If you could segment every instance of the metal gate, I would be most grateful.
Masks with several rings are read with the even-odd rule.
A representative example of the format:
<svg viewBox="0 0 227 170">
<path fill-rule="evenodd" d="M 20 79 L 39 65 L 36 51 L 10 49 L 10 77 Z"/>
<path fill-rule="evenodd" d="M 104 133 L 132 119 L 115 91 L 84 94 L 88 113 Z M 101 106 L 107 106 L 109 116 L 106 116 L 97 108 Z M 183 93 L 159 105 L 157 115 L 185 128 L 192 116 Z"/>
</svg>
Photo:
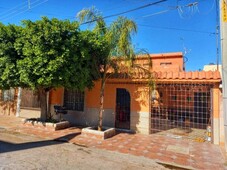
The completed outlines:
<svg viewBox="0 0 227 170">
<path fill-rule="evenodd" d="M 207 126 L 211 126 L 211 101 L 210 92 L 213 85 L 205 84 L 183 84 L 170 83 L 166 84 L 158 84 L 156 90 L 152 91 L 151 108 L 151 133 L 166 135 L 171 135 L 175 137 L 184 138 L 190 139 L 198 141 L 205 141 L 206 135 L 206 130 Z"/>
</svg>

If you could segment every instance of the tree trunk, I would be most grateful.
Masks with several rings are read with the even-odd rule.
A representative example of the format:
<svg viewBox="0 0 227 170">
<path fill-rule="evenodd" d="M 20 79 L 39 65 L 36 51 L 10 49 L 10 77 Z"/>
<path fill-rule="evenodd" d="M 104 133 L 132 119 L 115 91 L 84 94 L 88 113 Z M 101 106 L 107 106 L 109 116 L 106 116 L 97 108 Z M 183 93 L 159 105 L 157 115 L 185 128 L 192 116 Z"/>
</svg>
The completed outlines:
<svg viewBox="0 0 227 170">
<path fill-rule="evenodd" d="M 39 91 L 40 103 L 41 107 L 40 105 L 41 109 L 41 119 L 42 121 L 46 121 L 47 117 L 47 94 L 45 90 L 46 89 L 40 88 Z"/>
<path fill-rule="evenodd" d="M 102 123 L 103 117 L 103 111 L 104 97 L 105 82 L 105 75 L 103 79 L 102 77 L 101 85 L 100 94 L 100 104 L 99 117 L 99 121 L 98 130 L 101 131 L 102 129 L 102 125 L 103 121 Z"/>
<path fill-rule="evenodd" d="M 18 89 L 17 105 L 16 113 L 16 117 L 19 117 L 20 115 L 20 109 L 21 101 L 22 89 L 20 86 Z"/>
</svg>

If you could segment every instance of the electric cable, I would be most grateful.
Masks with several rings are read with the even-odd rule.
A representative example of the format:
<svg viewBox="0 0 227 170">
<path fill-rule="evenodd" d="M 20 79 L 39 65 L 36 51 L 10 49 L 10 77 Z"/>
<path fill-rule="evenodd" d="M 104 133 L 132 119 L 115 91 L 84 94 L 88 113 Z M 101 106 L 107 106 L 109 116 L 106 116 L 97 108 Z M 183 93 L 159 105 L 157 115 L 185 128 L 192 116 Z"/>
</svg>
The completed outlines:
<svg viewBox="0 0 227 170">
<path fill-rule="evenodd" d="M 145 8 L 155 5 L 159 3 L 161 3 L 166 1 L 168 0 L 161 0 L 159 1 L 158 1 L 144 5 L 136 8 L 132 9 L 122 12 L 106 16 L 103 17 L 103 19 L 109 18 L 117 16 L 128 13 L 139 10 Z M 96 19 L 82 23 L 80 24 L 82 25 L 91 23 L 96 21 L 99 19 Z"/>
<path fill-rule="evenodd" d="M 197 5 L 197 10 L 200 14 L 205 15 L 207 15 L 214 9 L 215 3 L 216 0 L 213 0 L 213 3 L 211 7 L 208 11 L 209 12 L 202 13 L 204 12 L 200 12 L 200 10 L 198 6 Z"/>
<path fill-rule="evenodd" d="M 27 3 L 25 2 L 21 3 L 20 4 L 13 7 L 14 8 L 9 8 L 9 9 L 5 11 L 0 13 L 0 16 L 5 14 L 6 13 L 7 14 L 11 11 L 21 6 L 25 6 L 23 4 Z"/>
<path fill-rule="evenodd" d="M 15 11 L 8 14 L 2 17 L 0 17 L 0 20 L 3 21 L 7 20 L 11 18 L 26 12 L 36 7 L 41 5 L 42 4 L 46 3 L 48 0 L 45 0 L 39 3 L 36 3 L 40 1 L 41 0 L 37 0 L 35 1 L 29 5 L 34 5 L 29 8 L 31 9 L 27 8 L 26 10 L 23 10 L 19 12 L 20 11 Z M 26 4 L 25 6 L 20 9 L 23 9 L 28 6 Z"/>
<path fill-rule="evenodd" d="M 182 28 L 168 27 L 164 27 L 152 25 L 138 24 L 137 25 L 144 27 L 150 28 L 153 29 L 151 28 L 164 29 L 170 30 L 183 31 L 188 32 L 203 33 L 213 35 L 217 34 L 215 32 L 203 31 L 198 30 L 186 29 Z"/>
</svg>

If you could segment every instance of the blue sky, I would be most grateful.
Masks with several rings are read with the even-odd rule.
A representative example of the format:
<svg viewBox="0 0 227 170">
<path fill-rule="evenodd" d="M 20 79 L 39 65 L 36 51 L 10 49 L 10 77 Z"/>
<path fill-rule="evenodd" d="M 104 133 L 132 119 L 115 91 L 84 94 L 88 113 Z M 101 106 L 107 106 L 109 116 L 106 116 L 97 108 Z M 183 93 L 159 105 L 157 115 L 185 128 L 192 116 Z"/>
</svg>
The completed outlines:
<svg viewBox="0 0 227 170">
<path fill-rule="evenodd" d="M 215 63 L 217 59 L 216 50 L 216 38 L 215 34 L 216 28 L 216 11 L 215 0 L 168 0 L 165 2 L 125 14 L 124 15 L 131 19 L 135 20 L 138 26 L 138 33 L 132 38 L 136 48 L 146 49 L 149 53 L 182 52 L 186 52 L 186 71 L 192 71 L 202 69 L 204 64 Z M 118 13 L 130 10 L 157 1 L 155 0 L 76 0 L 30 0 L 30 6 L 27 0 L 0 0 L 0 21 L 5 24 L 9 23 L 14 24 L 20 24 L 20 21 L 25 19 L 36 20 L 40 19 L 42 16 L 55 17 L 61 19 L 70 19 L 71 21 L 75 20 L 76 13 L 82 9 L 91 7 L 92 5 L 98 8 L 102 12 L 103 16 L 107 16 Z M 108 18 L 105 22 L 110 23 L 117 18 Z"/>
</svg>

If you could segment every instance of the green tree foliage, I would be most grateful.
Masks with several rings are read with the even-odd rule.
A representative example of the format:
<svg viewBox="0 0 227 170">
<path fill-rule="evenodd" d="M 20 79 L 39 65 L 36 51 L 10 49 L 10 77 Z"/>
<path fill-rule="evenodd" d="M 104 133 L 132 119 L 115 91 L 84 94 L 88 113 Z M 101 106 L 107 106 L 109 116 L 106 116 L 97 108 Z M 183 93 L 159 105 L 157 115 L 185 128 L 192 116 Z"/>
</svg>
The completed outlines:
<svg viewBox="0 0 227 170">
<path fill-rule="evenodd" d="M 101 83 L 100 94 L 100 99 L 99 120 L 99 124 L 98 129 L 100 130 L 102 129 L 103 109 L 104 95 L 105 83 L 108 76 L 107 77 L 108 70 L 110 67 L 115 68 L 117 71 L 117 66 L 113 61 L 113 56 L 117 57 L 121 56 L 121 58 L 130 63 L 135 56 L 131 37 L 133 34 L 137 32 L 137 26 L 134 21 L 131 20 L 125 17 L 119 17 L 113 22 L 109 25 L 105 23 L 104 19 L 100 13 L 96 8 L 93 7 L 89 9 L 84 9 L 80 11 L 77 15 L 78 18 L 81 24 L 82 23 L 84 22 L 90 24 L 96 23 L 94 28 L 93 31 L 95 34 L 100 36 L 104 38 L 107 42 L 107 50 L 106 48 L 107 53 L 103 53 L 102 59 L 102 65 L 97 65 L 98 68 L 101 67 L 100 72 Z"/>
<path fill-rule="evenodd" d="M 16 39 L 20 37 L 21 27 L 13 25 L 10 25 L 6 26 L 0 23 L 0 88 L 3 89 L 8 89 L 11 87 L 15 87 L 19 85 L 19 75 L 18 71 L 17 64 L 16 64 L 19 59 L 21 59 L 21 55 L 17 53 L 17 52 L 14 47 L 14 42 L 15 44 Z"/>
<path fill-rule="evenodd" d="M 58 87 L 62 86 L 70 88 L 76 88 L 82 90 L 86 87 L 91 87 L 93 83 L 91 75 L 91 67 L 88 67 L 96 49 L 98 52 L 101 45 L 96 36 L 90 32 L 79 32 L 78 25 L 76 22 L 70 23 L 70 21 L 62 21 L 55 19 L 50 20 L 44 17 L 43 19 L 35 22 L 29 21 L 23 21 L 24 27 L 21 38 L 17 40 L 16 45 L 15 45 L 18 52 L 23 54 L 24 58 L 18 61 L 18 65 L 20 72 L 20 76 L 21 82 L 35 89 L 43 88 L 47 90 L 53 87 Z M 89 36 L 90 40 L 87 40 Z"/>
<path fill-rule="evenodd" d="M 28 87 L 38 91 L 40 96 L 41 104 L 41 117 L 46 120 L 47 117 L 47 100 L 46 95 L 49 90 L 53 88 L 60 87 L 72 88 L 76 89 L 83 90 L 87 87 L 90 88 L 93 86 L 93 80 L 98 79 L 97 75 L 98 71 L 93 71 L 94 65 L 93 63 L 97 63 L 101 61 L 100 56 L 104 56 L 106 43 L 103 38 L 90 31 L 80 31 L 77 22 L 71 22 L 67 20 L 63 21 L 56 19 L 49 19 L 45 17 L 35 22 L 28 20 L 23 21 L 20 30 L 19 36 L 10 41 L 14 54 L 7 51 L 2 56 L 2 60 L 10 58 L 13 62 L 14 65 L 7 70 L 6 66 L 2 67 L 3 72 L 9 72 L 13 73 L 17 72 L 17 84 L 8 83 L 7 87 L 14 86 Z M 7 80 L 11 82 L 11 78 L 8 75 Z M 3 26 L 1 27 L 9 29 L 10 26 Z M 3 39 L 6 36 L 2 35 Z M 2 86 L 6 86 L 3 83 Z"/>
</svg>

